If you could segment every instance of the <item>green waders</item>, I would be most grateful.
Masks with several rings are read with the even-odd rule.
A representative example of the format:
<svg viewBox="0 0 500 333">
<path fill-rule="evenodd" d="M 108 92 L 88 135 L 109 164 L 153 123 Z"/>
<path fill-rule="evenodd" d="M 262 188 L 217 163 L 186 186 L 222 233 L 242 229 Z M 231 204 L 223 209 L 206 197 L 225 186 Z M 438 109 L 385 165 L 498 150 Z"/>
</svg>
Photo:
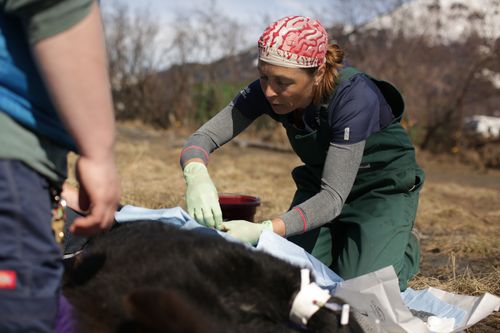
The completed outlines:
<svg viewBox="0 0 500 333">
<path fill-rule="evenodd" d="M 418 272 L 420 253 L 418 242 L 411 232 L 416 215 L 419 193 L 424 181 L 424 174 L 417 164 L 415 158 L 415 152 L 407 134 L 400 122 L 404 108 L 404 104 L 400 93 L 389 83 L 372 79 L 380 89 L 396 117 L 391 124 L 367 139 L 362 160 L 352 189 L 339 216 L 322 227 L 288 238 L 316 257 L 346 280 L 387 266 L 392 265 L 397 273 L 401 290 L 406 289 L 408 280 Z M 297 187 L 291 206 L 295 206 L 310 198 L 320 191 L 321 177 L 329 144 L 329 130 L 326 106 L 320 109 L 320 125 L 317 131 L 303 135 L 290 123 L 284 123 L 292 147 L 305 164 L 293 170 L 292 175 Z M 360 72 L 353 68 L 346 68 L 341 73 L 341 80 L 349 79 L 353 75 Z"/>
</svg>

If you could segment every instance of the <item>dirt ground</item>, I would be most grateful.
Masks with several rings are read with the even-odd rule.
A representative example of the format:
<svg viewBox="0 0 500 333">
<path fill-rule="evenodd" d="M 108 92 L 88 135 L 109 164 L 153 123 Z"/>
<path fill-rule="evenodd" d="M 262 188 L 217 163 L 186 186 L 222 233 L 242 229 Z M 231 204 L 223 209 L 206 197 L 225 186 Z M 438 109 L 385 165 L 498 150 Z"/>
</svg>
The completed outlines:
<svg viewBox="0 0 500 333">
<path fill-rule="evenodd" d="M 432 286 L 452 292 L 477 296 L 487 291 L 500 296 L 500 170 L 476 171 L 470 166 L 460 164 L 450 157 L 438 157 L 418 152 L 417 157 L 426 174 L 426 183 L 422 191 L 416 225 L 421 233 L 422 257 L 420 273 L 410 282 L 410 286 L 416 289 Z M 152 208 L 179 206 L 186 207 L 183 197 L 185 187 L 178 159 L 183 144 L 188 133 L 160 132 L 134 125 L 120 125 L 116 153 L 123 189 L 122 202 Z M 256 220 L 266 219 L 281 213 L 287 209 L 295 190 L 290 171 L 301 162 L 293 153 L 245 147 L 230 143 L 211 155 L 209 170 L 219 192 L 242 193 L 260 196 L 262 202 L 256 214 Z M 496 313 L 471 328 L 466 332 L 500 332 L 500 315 Z"/>
</svg>

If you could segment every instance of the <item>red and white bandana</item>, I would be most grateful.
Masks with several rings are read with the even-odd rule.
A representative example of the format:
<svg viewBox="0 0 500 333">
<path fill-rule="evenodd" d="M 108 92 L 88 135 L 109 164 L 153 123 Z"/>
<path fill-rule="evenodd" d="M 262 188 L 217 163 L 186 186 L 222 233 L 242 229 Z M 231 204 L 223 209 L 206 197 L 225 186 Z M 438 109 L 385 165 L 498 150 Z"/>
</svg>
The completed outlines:
<svg viewBox="0 0 500 333">
<path fill-rule="evenodd" d="M 259 55 L 259 59 L 270 64 L 287 67 L 298 68 L 318 67 L 324 63 L 328 42 L 328 37 L 326 31 L 319 21 L 303 16 L 288 16 L 277 21 L 268 26 L 263 33 L 258 41 Z"/>
</svg>

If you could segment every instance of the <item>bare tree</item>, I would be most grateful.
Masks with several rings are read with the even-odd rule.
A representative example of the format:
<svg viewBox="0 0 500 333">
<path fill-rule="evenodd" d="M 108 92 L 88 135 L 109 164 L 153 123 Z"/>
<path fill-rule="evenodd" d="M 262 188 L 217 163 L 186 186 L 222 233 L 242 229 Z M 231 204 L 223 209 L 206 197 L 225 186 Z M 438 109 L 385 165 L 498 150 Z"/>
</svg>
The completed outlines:
<svg viewBox="0 0 500 333">
<path fill-rule="evenodd" d="M 151 16 L 148 11 L 132 13 L 126 5 L 117 5 L 105 13 L 104 18 L 109 60 L 110 75 L 112 84 L 112 91 L 116 107 L 116 114 L 118 119 L 139 119 L 158 126 L 167 127 L 169 123 L 168 112 L 165 105 L 162 92 L 165 88 L 164 84 L 156 75 L 162 55 L 156 41 L 159 30 L 159 25 Z"/>
<path fill-rule="evenodd" d="M 238 74 L 235 57 L 245 43 L 243 32 L 243 26 L 223 14 L 215 0 L 211 0 L 208 5 L 200 9 L 196 9 L 188 16 L 182 13 L 177 14 L 176 22 L 183 23 L 174 25 L 174 40 L 172 46 L 177 65 L 171 69 L 170 75 L 175 81 L 178 86 L 173 89 L 168 98 L 175 120 L 180 124 L 204 121 L 220 109 L 227 100 L 222 100 L 220 83 Z M 224 58 L 223 62 L 216 60 Z"/>
<path fill-rule="evenodd" d="M 391 15 L 389 24 L 376 25 L 371 23 L 353 30 L 337 29 L 337 33 L 344 32 L 340 42 L 345 46 L 352 64 L 372 74 L 393 82 L 403 92 L 406 102 L 406 114 L 409 118 L 409 126 L 413 133 L 418 133 L 417 139 L 421 148 L 439 151 L 449 151 L 459 143 L 464 116 L 475 113 L 483 112 L 492 99 L 498 96 L 498 88 L 482 73 L 498 73 L 498 60 L 500 56 L 498 48 L 498 39 L 482 32 L 491 28 L 491 23 L 481 10 L 473 10 L 463 5 L 445 11 L 438 0 L 430 2 L 429 8 L 423 8 L 425 15 L 417 16 L 414 8 L 408 6 L 406 11 L 400 10 L 399 15 Z M 448 40 L 446 25 L 464 15 L 468 15 L 466 22 L 468 26 L 464 28 L 458 40 Z M 493 1 L 497 12 L 500 8 L 499 1 Z"/>
</svg>

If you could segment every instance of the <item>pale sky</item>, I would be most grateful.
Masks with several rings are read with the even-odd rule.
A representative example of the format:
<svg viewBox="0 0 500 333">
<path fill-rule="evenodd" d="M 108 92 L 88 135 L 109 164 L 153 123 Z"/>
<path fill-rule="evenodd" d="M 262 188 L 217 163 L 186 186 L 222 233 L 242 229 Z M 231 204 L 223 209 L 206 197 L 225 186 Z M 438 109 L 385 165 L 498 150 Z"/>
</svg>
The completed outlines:
<svg viewBox="0 0 500 333">
<path fill-rule="evenodd" d="M 331 24 L 333 14 L 331 8 L 334 1 L 330 0 L 315 0 L 311 1 L 299 0 L 215 0 L 216 6 L 222 11 L 224 15 L 247 27 L 248 31 L 248 38 L 252 43 L 256 42 L 262 31 L 266 26 L 264 22 L 268 20 L 267 24 L 285 16 L 292 15 L 301 15 L 313 17 L 319 19 L 323 24 L 327 26 Z M 194 9 L 199 9 L 210 4 L 210 0 L 104 0 L 100 4 L 106 8 L 118 3 L 125 4 L 132 8 L 136 8 L 140 10 L 148 10 L 162 25 L 167 26 L 173 22 L 176 16 L 180 13 L 184 14 L 188 13 Z M 332 13 L 328 16 L 324 13 Z"/>
<path fill-rule="evenodd" d="M 260 35 L 267 25 L 285 16 L 292 15 L 300 15 L 307 16 L 317 19 L 326 27 L 332 26 L 336 22 L 342 21 L 347 24 L 352 23 L 344 17 L 348 16 L 358 21 L 366 20 L 367 16 L 373 16 L 375 12 L 371 10 L 366 11 L 367 0 L 350 2 L 333 0 L 215 0 L 216 8 L 220 10 L 222 15 L 244 27 L 244 34 L 241 40 L 241 50 L 255 45 Z M 116 5 L 124 4 L 134 11 L 139 12 L 147 11 L 149 19 L 159 23 L 160 29 L 157 39 L 158 45 L 169 45 L 173 39 L 174 31 L 174 23 L 180 15 L 187 16 L 195 10 L 202 10 L 211 4 L 210 0 L 102 0 L 101 5 L 104 10 L 109 9 Z M 383 0 L 387 3 L 396 2 L 402 0 Z M 341 2 L 343 7 L 338 7 Z"/>
</svg>

